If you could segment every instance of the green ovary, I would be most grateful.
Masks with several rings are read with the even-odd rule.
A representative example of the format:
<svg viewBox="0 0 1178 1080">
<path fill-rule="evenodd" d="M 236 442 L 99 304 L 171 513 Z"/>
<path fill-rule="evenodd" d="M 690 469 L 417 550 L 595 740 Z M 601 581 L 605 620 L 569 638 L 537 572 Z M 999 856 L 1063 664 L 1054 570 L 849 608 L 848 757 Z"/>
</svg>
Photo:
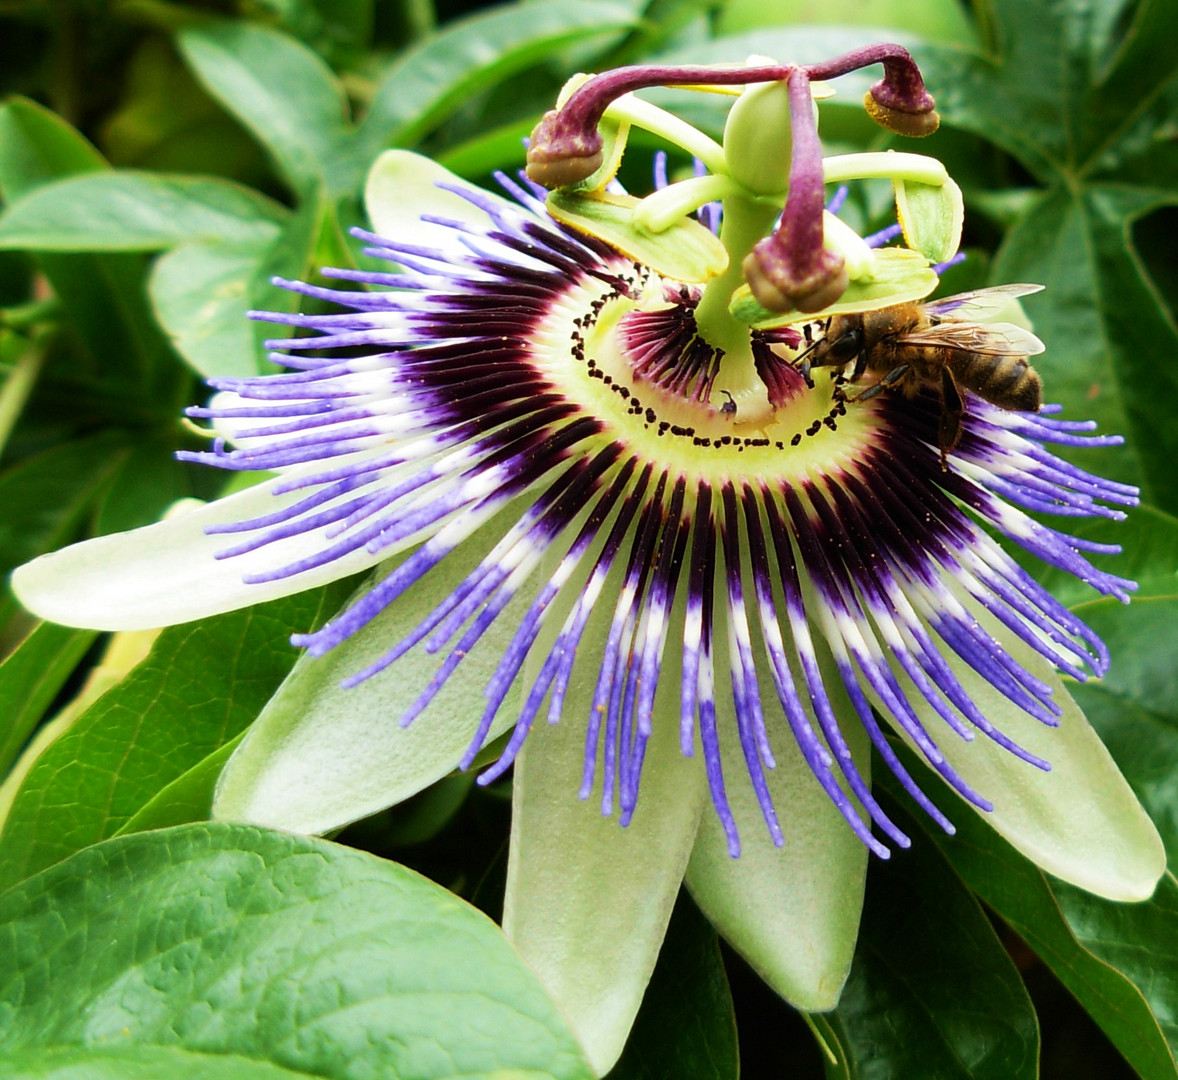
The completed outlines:
<svg viewBox="0 0 1178 1080">
<path fill-rule="evenodd" d="M 604 424 L 602 442 L 619 441 L 638 459 L 652 461 L 669 474 L 712 484 L 749 482 L 792 485 L 853 469 L 873 445 L 881 420 L 878 401 L 843 404 L 835 394 L 835 376 L 831 368 L 814 371 L 814 387 L 799 386 L 798 393 L 777 408 L 770 406 L 764 385 L 756 378 L 757 408 L 753 419 L 740 409 L 742 400 L 733 393 L 736 414 L 721 407 L 728 401 L 722 364 L 708 403 L 669 391 L 636 373 L 621 333 L 622 319 L 630 312 L 669 309 L 664 290 L 679 286 L 649 273 L 644 280 L 632 284 L 631 296 L 620 295 L 598 279 L 586 277 L 573 284 L 530 336 L 533 362 L 558 390 Z M 776 346 L 785 363 L 792 358 L 784 345 Z"/>
</svg>

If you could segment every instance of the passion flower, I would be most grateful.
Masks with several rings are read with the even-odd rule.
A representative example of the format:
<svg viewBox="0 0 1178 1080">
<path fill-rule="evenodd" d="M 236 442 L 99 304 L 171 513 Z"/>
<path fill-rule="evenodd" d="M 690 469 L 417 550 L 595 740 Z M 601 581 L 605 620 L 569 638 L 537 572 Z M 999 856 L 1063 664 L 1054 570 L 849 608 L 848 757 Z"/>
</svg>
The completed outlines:
<svg viewBox="0 0 1178 1080">
<path fill-rule="evenodd" d="M 961 196 L 937 161 L 904 153 L 821 158 L 812 104 L 823 80 L 865 63 L 886 63 L 869 111 L 926 131 L 936 113 L 907 53 L 883 46 L 811 68 L 757 63 L 746 69 L 631 69 L 576 81 L 533 138 L 531 180 L 499 179 L 509 198 L 481 190 L 411 152 L 388 151 L 369 176 L 367 252 L 389 269 L 327 271 L 351 289 L 281 282 L 338 313 L 258 316 L 301 332 L 272 342 L 280 374 L 213 381 L 217 396 L 189 414 L 213 425 L 214 445 L 191 460 L 275 476 L 186 516 L 75 546 L 20 568 L 13 585 L 31 610 L 62 623 L 118 630 L 179 622 L 284 595 L 381 564 L 373 578 L 325 627 L 294 639 L 308 654 L 231 759 L 218 793 L 217 815 L 305 831 L 329 830 L 406 797 L 505 736 L 483 783 L 517 767 L 505 927 L 565 1009 L 597 1068 L 606 1071 L 622 1048 L 683 876 L 703 911 L 780 993 L 807 1010 L 834 1006 L 854 948 L 868 849 L 882 857 L 911 843 L 871 794 L 870 750 L 942 829 L 953 830 L 942 795 L 906 769 L 884 729 L 900 735 L 954 793 L 1045 869 L 1109 898 L 1147 897 L 1165 865 L 1159 837 L 1060 680 L 1105 671 L 1102 643 L 1013 559 L 998 537 L 1122 600 L 1134 586 L 1088 561 L 1100 549 L 1043 524 L 1029 512 L 1119 518 L 1137 493 L 1071 466 L 1051 448 L 1113 442 L 1059 416 L 1005 411 L 968 395 L 959 444 L 942 455 L 938 390 L 857 397 L 842 368 L 806 368 L 798 356 L 831 315 L 921 300 L 958 247 Z M 822 185 L 859 176 L 892 180 L 908 247 L 874 248 L 823 208 Z M 705 170 L 637 200 L 612 181 L 631 124 L 642 124 L 698 157 Z M 741 84 L 723 145 L 629 94 L 640 85 Z"/>
</svg>

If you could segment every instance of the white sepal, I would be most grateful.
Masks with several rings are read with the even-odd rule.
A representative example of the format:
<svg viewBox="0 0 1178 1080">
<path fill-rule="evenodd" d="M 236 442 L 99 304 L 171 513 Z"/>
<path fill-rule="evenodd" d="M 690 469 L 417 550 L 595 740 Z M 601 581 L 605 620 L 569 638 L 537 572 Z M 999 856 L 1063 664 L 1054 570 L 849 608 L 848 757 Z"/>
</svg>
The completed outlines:
<svg viewBox="0 0 1178 1080">
<path fill-rule="evenodd" d="M 307 833 L 323 833 L 400 802 L 455 769 L 474 734 L 484 704 L 483 689 L 519 623 L 521 598 L 512 602 L 469 653 L 423 713 L 405 728 L 399 722 L 450 651 L 446 647 L 430 655 L 419 643 L 385 670 L 348 689 L 339 683 L 380 658 L 449 595 L 485 554 L 490 542 L 480 544 L 477 535 L 446 558 L 374 620 L 321 657 L 302 656 L 248 732 L 223 771 L 213 805 L 213 817 Z M 514 720 L 520 702 L 516 688 L 508 694 L 490 734 L 492 740 Z M 391 563 L 380 569 L 381 577 L 395 565 Z M 487 528 L 489 537 L 497 527 L 494 521 Z"/>
<path fill-rule="evenodd" d="M 723 937 L 777 993 L 802 1011 L 819 1012 L 835 1008 L 851 965 L 861 917 L 869 851 L 855 835 L 813 775 L 783 717 L 766 699 L 772 694 L 767 660 L 757 665 L 767 684 L 761 688 L 776 767 L 765 774 L 786 842 L 779 848 L 773 844 L 744 764 L 729 695 L 717 692 L 717 708 L 723 717 L 720 732 L 728 801 L 740 832 L 741 855 L 731 859 L 722 827 L 711 807 L 705 809 L 685 881 L 699 908 Z M 839 716 L 847 721 L 842 729 L 861 773 L 870 779 L 870 743 L 835 678 L 827 681 L 827 691 Z M 722 656 L 718 671 L 725 670 Z"/>
<path fill-rule="evenodd" d="M 242 542 L 248 534 L 206 534 L 206 527 L 237 522 L 278 511 L 308 496 L 305 489 L 275 496 L 273 489 L 297 474 L 291 472 L 205 505 L 192 512 L 134 530 L 91 539 L 38 558 L 16 569 L 12 577 L 13 590 L 21 603 L 38 616 L 63 625 L 115 631 L 145 629 L 181 623 L 297 593 L 365 569 L 393 553 L 390 549 L 375 554 L 361 548 L 301 573 L 258 584 L 245 584 L 243 577 L 276 569 L 317 553 L 329 543 L 321 529 L 288 537 L 232 558 L 216 559 L 217 553 Z"/>
<path fill-rule="evenodd" d="M 578 652 L 579 660 L 559 725 L 540 724 L 530 735 L 515 769 L 512 829 L 503 925 L 507 934 L 560 1006 L 597 1074 L 604 1076 L 620 1055 L 657 959 L 707 797 L 702 760 L 683 758 L 678 747 L 678 663 L 674 662 L 675 642 L 682 639 L 682 616 L 672 620 L 667 659 L 660 684 L 635 816 L 626 828 L 601 812 L 600 781 L 588 801 L 579 800 L 586 728 L 608 619 L 594 614 Z"/>
<path fill-rule="evenodd" d="M 1033 675 L 1052 687 L 1053 698 L 1062 709 L 1059 727 L 1050 727 L 1021 711 L 984 678 L 951 655 L 946 658 L 967 694 L 991 723 L 1025 749 L 1052 763 L 1048 773 L 1018 758 L 980 733 L 968 743 L 955 736 L 906 680 L 899 676 L 918 715 L 947 759 L 969 785 L 995 805 L 992 812 L 977 811 L 999 834 L 1045 871 L 1097 895 L 1117 901 L 1139 901 L 1150 898 L 1165 867 L 1165 851 L 1157 830 L 1052 665 L 982 610 L 974 610 L 976 617 L 1007 653 Z"/>
</svg>

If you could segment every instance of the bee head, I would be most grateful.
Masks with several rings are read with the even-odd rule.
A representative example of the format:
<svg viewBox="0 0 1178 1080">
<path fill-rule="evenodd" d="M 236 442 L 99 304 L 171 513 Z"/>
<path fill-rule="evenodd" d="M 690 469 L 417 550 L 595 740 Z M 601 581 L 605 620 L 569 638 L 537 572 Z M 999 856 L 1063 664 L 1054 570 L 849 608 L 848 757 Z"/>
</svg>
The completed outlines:
<svg viewBox="0 0 1178 1080">
<path fill-rule="evenodd" d="M 841 315 L 830 318 L 825 334 L 815 345 L 809 359 L 811 366 L 842 366 L 854 360 L 862 352 L 865 342 L 862 317 L 858 315 Z"/>
</svg>

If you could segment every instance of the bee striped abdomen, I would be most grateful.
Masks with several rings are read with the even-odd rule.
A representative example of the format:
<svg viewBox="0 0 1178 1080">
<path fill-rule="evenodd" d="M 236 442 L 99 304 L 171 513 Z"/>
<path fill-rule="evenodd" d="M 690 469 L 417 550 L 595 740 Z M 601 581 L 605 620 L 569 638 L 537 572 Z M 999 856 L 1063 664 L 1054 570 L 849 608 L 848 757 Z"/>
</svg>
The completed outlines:
<svg viewBox="0 0 1178 1080">
<path fill-rule="evenodd" d="M 1024 357 L 1013 357 L 954 350 L 949 365 L 960 384 L 989 402 L 1005 409 L 1036 412 L 1042 404 L 1042 391 L 1039 376 Z"/>
</svg>

